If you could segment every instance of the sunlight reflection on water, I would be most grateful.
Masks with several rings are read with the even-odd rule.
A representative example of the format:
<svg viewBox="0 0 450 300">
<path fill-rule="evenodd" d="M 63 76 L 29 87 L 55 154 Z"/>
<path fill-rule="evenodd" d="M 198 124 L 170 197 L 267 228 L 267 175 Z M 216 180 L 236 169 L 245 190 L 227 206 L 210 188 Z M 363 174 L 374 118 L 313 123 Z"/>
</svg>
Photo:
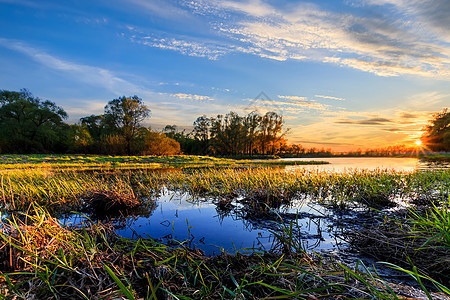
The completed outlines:
<svg viewBox="0 0 450 300">
<path fill-rule="evenodd" d="M 422 166 L 418 158 L 394 158 L 354 157 L 350 158 L 344 157 L 331 157 L 329 158 L 286 158 L 280 160 L 287 161 L 305 161 L 320 160 L 329 162 L 329 164 L 319 165 L 310 165 L 288 166 L 287 165 L 286 170 L 291 170 L 297 168 L 304 168 L 323 171 L 340 172 L 344 172 L 359 169 L 365 169 L 369 170 L 384 169 L 406 172 L 414 171 Z"/>
</svg>

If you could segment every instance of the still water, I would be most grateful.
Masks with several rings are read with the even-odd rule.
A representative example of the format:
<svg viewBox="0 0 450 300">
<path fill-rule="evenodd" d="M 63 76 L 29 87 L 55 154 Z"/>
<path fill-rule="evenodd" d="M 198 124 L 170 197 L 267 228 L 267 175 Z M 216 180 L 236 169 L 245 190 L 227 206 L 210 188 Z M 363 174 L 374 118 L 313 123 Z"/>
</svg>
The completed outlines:
<svg viewBox="0 0 450 300">
<path fill-rule="evenodd" d="M 249 251 L 253 248 L 269 250 L 275 239 L 270 231 L 280 231 L 278 218 L 257 218 L 244 213 L 238 202 L 233 202 L 225 212 L 210 200 L 202 199 L 193 200 L 187 194 L 182 195 L 167 191 L 156 200 L 158 205 L 150 217 L 139 217 L 129 220 L 128 224 L 117 231 L 119 235 L 132 238 L 149 236 L 167 243 L 178 241 L 184 241 L 184 245 L 198 248 L 210 255 L 219 254 L 221 249 L 231 253 L 238 251 L 242 252 Z M 324 216 L 324 209 L 301 203 L 277 210 L 279 214 L 289 218 L 298 213 L 309 217 L 294 219 L 296 233 L 304 239 L 304 248 L 316 248 L 319 244 L 322 249 L 330 249 L 334 248 L 333 237 L 327 232 L 322 232 L 322 227 L 327 225 Z"/>
<path fill-rule="evenodd" d="M 303 168 L 321 170 L 329 172 L 344 172 L 359 169 L 374 170 L 378 169 L 385 170 L 392 170 L 402 172 L 410 172 L 416 170 L 435 169 L 450 168 L 450 164 L 445 162 L 437 163 L 424 161 L 417 158 L 403 157 L 327 157 L 323 158 L 283 158 L 279 160 L 294 161 L 304 161 L 319 160 L 329 162 L 329 164 L 323 165 L 309 165 L 289 166 L 285 168 L 288 169 Z"/>
<path fill-rule="evenodd" d="M 276 242 L 273 232 L 282 232 L 281 224 L 288 226 L 293 221 L 295 234 L 302 240 L 303 248 L 311 250 L 334 250 L 341 245 L 336 233 L 341 229 L 336 224 L 342 223 L 333 212 L 323 207 L 308 198 L 295 200 L 290 203 L 289 207 L 285 206 L 278 209 L 269 216 L 258 216 L 251 212 L 245 211 L 237 198 L 225 208 L 218 206 L 215 199 L 193 199 L 190 195 L 163 190 L 160 195 L 154 199 L 155 205 L 152 211 L 144 215 L 122 218 L 115 221 L 118 235 L 131 238 L 148 237 L 159 240 L 164 243 L 182 243 L 187 246 L 201 249 L 208 255 L 219 254 L 222 250 L 232 253 L 236 251 L 244 252 L 251 248 L 264 249 L 270 249 Z M 356 169 L 386 169 L 400 171 L 412 171 L 416 169 L 426 167 L 418 159 L 410 158 L 323 158 L 331 164 L 323 165 L 287 166 L 287 170 L 294 168 L 306 168 L 322 170 L 330 172 L 343 172 Z M 312 159 L 285 159 L 302 161 Z M 349 212 L 344 218 L 353 218 Z M 361 220 L 361 215 L 353 217 Z M 75 222 L 72 216 L 68 221 Z"/>
<path fill-rule="evenodd" d="M 290 166 L 286 169 L 300 168 L 314 169 L 335 172 L 343 172 L 358 169 L 364 169 L 371 170 L 380 169 L 384 170 L 385 169 L 397 171 L 406 172 L 422 169 L 448 167 L 448 165 L 440 165 L 432 164 L 422 161 L 417 158 L 407 158 L 385 157 L 333 157 L 329 158 L 289 158 L 281 159 L 279 160 L 292 161 L 308 161 L 317 160 L 330 162 L 329 164 L 323 165 L 312 165 Z"/>
</svg>

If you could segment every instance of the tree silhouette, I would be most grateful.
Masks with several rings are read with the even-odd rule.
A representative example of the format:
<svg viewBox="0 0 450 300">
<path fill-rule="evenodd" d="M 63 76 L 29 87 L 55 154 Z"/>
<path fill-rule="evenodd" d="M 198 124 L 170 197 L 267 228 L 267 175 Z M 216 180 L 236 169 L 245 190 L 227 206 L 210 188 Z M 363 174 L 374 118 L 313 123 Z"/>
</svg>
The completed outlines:
<svg viewBox="0 0 450 300">
<path fill-rule="evenodd" d="M 447 108 L 444 108 L 442 112 L 439 112 L 433 115 L 433 119 L 429 120 L 429 125 L 425 127 L 425 132 L 422 137 L 422 139 L 427 146 L 432 150 L 437 151 L 450 151 L 450 113 Z"/>
</svg>

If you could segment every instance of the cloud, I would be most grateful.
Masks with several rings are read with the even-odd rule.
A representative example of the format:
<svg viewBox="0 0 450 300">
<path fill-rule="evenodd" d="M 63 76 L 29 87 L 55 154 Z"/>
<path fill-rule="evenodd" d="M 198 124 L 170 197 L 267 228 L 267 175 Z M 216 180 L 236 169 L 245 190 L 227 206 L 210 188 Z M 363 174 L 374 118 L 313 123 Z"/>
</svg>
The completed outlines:
<svg viewBox="0 0 450 300">
<path fill-rule="evenodd" d="M 123 95 L 125 91 L 133 91 L 137 93 L 142 90 L 134 84 L 124 79 L 117 76 L 109 70 L 102 68 L 76 63 L 56 57 L 38 49 L 29 46 L 23 43 L 18 41 L 0 38 L 0 46 L 19 52 L 29 57 L 47 68 L 63 72 L 65 74 L 90 85 L 100 87 L 119 95 Z"/>
<path fill-rule="evenodd" d="M 213 101 L 214 99 L 208 96 L 192 94 L 178 93 L 171 93 L 173 94 L 168 94 L 169 96 L 174 97 L 181 100 L 186 100 L 203 101 Z"/>
<path fill-rule="evenodd" d="M 387 125 L 387 123 L 392 123 L 393 121 L 389 119 L 377 117 L 375 118 L 366 119 L 360 120 L 352 120 L 348 119 L 339 121 L 337 121 L 334 123 L 341 124 L 345 124 L 364 125 Z"/>
<path fill-rule="evenodd" d="M 293 101 L 306 101 L 307 99 L 307 97 L 293 96 L 286 96 L 278 95 L 279 98 L 286 99 Z"/>
<path fill-rule="evenodd" d="M 191 17 L 189 13 L 178 6 L 171 3 L 171 1 L 163 0 L 150 0 L 152 1 L 144 0 L 120 0 L 119 2 L 133 5 L 139 7 L 139 10 L 155 15 L 155 14 L 161 17 L 173 20 L 179 20 L 180 18 L 191 19 Z"/>
<path fill-rule="evenodd" d="M 411 22 L 426 28 L 440 38 L 450 41 L 450 14 L 448 13 L 450 10 L 450 2 L 447 0 L 430 0 L 426 1 L 420 0 L 365 0 L 361 2 L 367 5 L 375 5 L 379 6 L 388 5 L 392 5 L 401 13 L 408 17 Z"/>
<path fill-rule="evenodd" d="M 286 105 L 296 107 L 300 107 L 323 111 L 321 110 L 325 110 L 330 106 L 319 103 L 318 103 L 313 100 L 309 100 L 305 97 L 293 96 L 287 96 L 279 95 L 278 98 L 288 100 L 286 101 L 279 102 L 281 106 L 282 105 Z"/>
<path fill-rule="evenodd" d="M 366 13 L 367 9 L 353 7 L 350 13 L 323 10 L 317 5 L 303 2 L 295 4 L 273 6 L 264 0 L 223 1 L 200 0 L 184 2 L 186 6 L 191 8 L 194 13 L 210 17 L 212 29 L 221 36 L 229 39 L 227 43 L 209 43 L 207 48 L 221 50 L 218 56 L 233 52 L 242 52 L 278 61 L 295 60 L 309 60 L 335 64 L 377 74 L 381 76 L 397 76 L 405 74 L 450 78 L 450 53 L 447 40 L 449 12 L 447 0 L 436 0 L 430 5 L 415 1 L 373 0 L 359 1 L 370 8 L 386 4 L 395 5 L 401 13 L 392 14 L 392 9 L 385 7 L 375 13 Z M 429 28 L 435 28 L 432 35 L 422 28 L 420 21 L 426 19 Z M 437 31 L 438 26 L 441 33 Z"/>
<path fill-rule="evenodd" d="M 314 95 L 314 97 L 316 97 L 326 99 L 337 100 L 341 101 L 345 101 L 345 99 L 343 98 L 334 97 L 330 96 L 318 95 Z"/>
<path fill-rule="evenodd" d="M 406 119 L 414 119 L 418 118 L 418 115 L 415 113 L 406 112 L 402 112 L 400 115 L 401 118 Z"/>
<path fill-rule="evenodd" d="M 226 48 L 214 43 L 198 42 L 190 40 L 171 37 L 156 37 L 149 35 L 143 36 L 131 36 L 131 41 L 150 47 L 159 48 L 163 50 L 169 50 L 176 51 L 184 55 L 196 57 L 205 57 L 212 60 L 216 60 L 219 57 L 229 52 L 229 49 Z M 131 30 L 135 29 L 132 26 L 130 29 Z"/>
<path fill-rule="evenodd" d="M 181 125 L 186 125 L 186 122 L 190 123 L 194 116 L 198 114 L 198 111 L 214 114 L 229 110 L 230 106 L 219 104 L 214 104 L 213 98 L 205 95 L 192 94 L 179 92 L 175 93 L 161 93 L 148 88 L 116 75 L 113 71 L 102 68 L 74 62 L 56 57 L 38 49 L 29 46 L 21 42 L 17 41 L 0 38 L 0 47 L 4 47 L 26 55 L 43 66 L 47 69 L 54 70 L 65 76 L 69 76 L 74 79 L 73 84 L 77 81 L 82 83 L 81 87 L 86 86 L 94 87 L 97 89 L 104 89 L 115 97 L 123 95 L 139 95 L 150 108 L 152 112 L 150 121 L 162 124 L 166 122 L 177 123 Z M 67 109 L 70 114 L 70 120 L 75 122 L 81 117 L 90 114 L 96 114 L 101 113 L 107 101 L 101 101 L 94 99 L 89 101 L 71 98 Z M 143 79 L 136 78 L 132 78 L 138 83 Z M 209 105 L 204 105 L 206 100 Z"/>
</svg>

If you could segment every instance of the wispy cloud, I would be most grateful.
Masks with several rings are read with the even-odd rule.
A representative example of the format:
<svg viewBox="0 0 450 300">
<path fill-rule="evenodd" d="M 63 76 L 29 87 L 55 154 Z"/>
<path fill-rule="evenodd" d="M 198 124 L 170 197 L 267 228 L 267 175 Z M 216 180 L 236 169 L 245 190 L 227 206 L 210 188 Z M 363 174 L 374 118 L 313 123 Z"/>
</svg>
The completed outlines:
<svg viewBox="0 0 450 300">
<path fill-rule="evenodd" d="M 215 99 L 209 96 L 192 94 L 180 93 L 171 93 L 173 94 L 168 94 L 169 96 L 174 97 L 181 100 L 185 100 L 202 101 L 212 101 Z"/>
<path fill-rule="evenodd" d="M 421 1 L 371 0 L 361 0 L 357 2 L 370 8 L 388 3 L 398 8 L 396 14 L 392 15 L 392 9 L 387 7 L 372 14 L 365 14 L 367 9 L 354 8 L 354 14 L 323 10 L 319 5 L 302 2 L 295 4 L 275 6 L 264 0 L 222 1 L 199 0 L 195 1 L 184 1 L 184 6 L 194 13 L 209 19 L 212 32 L 216 33 L 215 39 L 205 41 L 188 39 L 151 37 L 146 43 L 141 36 L 140 42 L 153 47 L 175 50 L 187 55 L 206 57 L 215 59 L 232 52 L 248 53 L 269 59 L 282 61 L 289 60 L 311 60 L 335 64 L 377 74 L 381 76 L 396 76 L 404 74 L 410 74 L 422 76 L 431 76 L 450 79 L 450 50 L 448 45 L 449 27 L 448 13 L 450 4 L 447 0 L 436 0 L 431 4 L 425 4 Z M 429 25 L 424 29 L 421 25 L 422 21 Z"/>
<path fill-rule="evenodd" d="M 216 43 L 210 43 L 203 41 L 196 42 L 191 39 L 186 39 L 175 37 L 159 37 L 152 35 L 146 35 L 142 33 L 140 34 L 131 36 L 130 39 L 133 42 L 147 46 L 157 48 L 164 50 L 170 50 L 178 52 L 184 55 L 192 56 L 197 57 L 205 57 L 212 60 L 216 60 L 219 57 L 231 51 L 225 47 L 221 46 Z M 134 30 L 136 28 L 129 27 L 130 30 Z"/>
<path fill-rule="evenodd" d="M 189 13 L 181 8 L 171 1 L 163 0 L 154 0 L 150 1 L 146 0 L 121 0 L 116 2 L 120 2 L 121 5 L 126 4 L 137 6 L 141 12 L 146 12 L 150 14 L 173 20 L 183 18 L 192 19 Z"/>
<path fill-rule="evenodd" d="M 338 124 L 345 124 L 364 125 L 386 125 L 393 122 L 392 121 L 392 120 L 384 118 L 376 117 L 378 118 L 372 118 L 360 120 L 352 120 L 348 119 L 337 121 L 335 122 Z"/>
<path fill-rule="evenodd" d="M 284 105 L 301 107 L 310 109 L 319 110 L 325 110 L 330 106 L 323 104 L 319 103 L 313 100 L 309 100 L 305 97 L 293 96 L 285 96 L 279 95 L 278 98 L 283 99 L 285 99 L 285 102 L 279 102 L 284 104 Z"/>
<path fill-rule="evenodd" d="M 116 94 L 121 95 L 126 91 L 135 91 L 137 92 L 141 90 L 138 86 L 124 79 L 119 77 L 109 70 L 102 68 L 76 63 L 56 57 L 36 48 L 29 46 L 26 44 L 18 41 L 0 38 L 0 46 L 19 52 L 29 57 L 47 68 L 60 71 L 69 76 L 90 85 L 104 88 Z"/>
<path fill-rule="evenodd" d="M 314 95 L 314 97 L 326 99 L 337 100 L 341 101 L 345 101 L 345 98 L 334 97 L 332 96 L 318 95 Z"/>
<path fill-rule="evenodd" d="M 306 101 L 307 99 L 307 97 L 295 96 L 286 96 L 278 95 L 278 98 L 285 99 L 293 101 Z"/>
<path fill-rule="evenodd" d="M 218 104 L 213 104 L 214 99 L 210 96 L 179 92 L 175 93 L 165 93 L 156 91 L 145 86 L 134 83 L 118 75 L 114 72 L 110 70 L 94 66 L 72 62 L 72 61 L 54 56 L 36 48 L 30 46 L 22 42 L 0 38 L 0 47 L 5 47 L 27 56 L 40 64 L 47 70 L 55 70 L 65 76 L 69 76 L 73 79 L 73 83 L 77 82 L 99 89 L 104 89 L 110 94 L 115 95 L 114 97 L 137 94 L 146 102 L 152 111 L 151 122 L 163 123 L 171 121 L 183 125 L 189 124 L 194 117 L 200 111 L 208 112 L 212 114 L 226 112 L 229 106 Z M 94 113 L 101 113 L 108 100 L 104 99 L 81 100 L 67 99 L 70 103 L 66 108 L 73 122 L 77 121 L 79 117 Z M 207 106 L 204 105 L 205 101 L 209 102 Z"/>
</svg>

